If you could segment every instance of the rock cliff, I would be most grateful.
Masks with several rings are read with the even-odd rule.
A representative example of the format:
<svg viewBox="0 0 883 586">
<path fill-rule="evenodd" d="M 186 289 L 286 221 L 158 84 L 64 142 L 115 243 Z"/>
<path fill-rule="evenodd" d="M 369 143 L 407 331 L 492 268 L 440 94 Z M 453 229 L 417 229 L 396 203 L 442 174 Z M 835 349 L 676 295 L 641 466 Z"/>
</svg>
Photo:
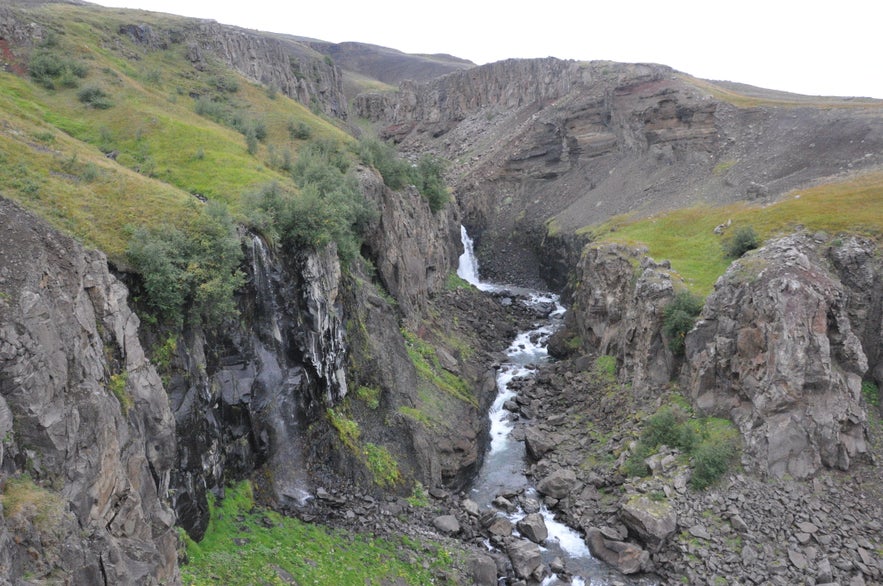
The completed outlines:
<svg viewBox="0 0 883 586">
<path fill-rule="evenodd" d="M 866 413 L 861 394 L 861 382 L 868 369 L 866 354 L 849 318 L 847 294 L 835 271 L 830 272 L 815 240 L 799 235 L 777 240 L 734 263 L 720 280 L 707 300 L 699 321 L 686 340 L 690 392 L 699 411 L 730 418 L 739 426 L 744 442 L 744 460 L 762 473 L 803 479 L 811 476 L 822 466 L 847 470 L 855 457 L 866 452 Z M 835 257 L 855 256 L 859 247 L 853 240 L 849 247 L 853 252 L 834 253 Z M 867 329 L 864 319 L 854 326 L 860 331 Z"/>
<path fill-rule="evenodd" d="M 488 275 L 503 281 L 536 281 L 546 276 L 537 268 L 548 254 L 543 246 L 547 233 L 568 232 L 630 211 L 642 215 L 702 202 L 714 203 L 773 198 L 797 186 L 851 170 L 883 165 L 883 131 L 878 100 L 819 99 L 757 90 L 749 95 L 738 94 L 729 88 L 694 79 L 662 65 L 548 60 L 509 60 L 454 73 L 422 83 L 404 82 L 396 94 L 365 93 L 355 101 L 355 113 L 377 122 L 385 135 L 396 140 L 404 150 L 429 151 L 455 162 L 457 173 L 450 176 L 467 226 L 477 240 L 479 257 Z"/>
<path fill-rule="evenodd" d="M 644 255 L 643 251 L 616 244 L 587 246 L 580 261 L 574 270 L 568 291 L 571 307 L 566 316 L 566 327 L 557 337 L 570 337 L 570 347 L 579 347 L 585 352 L 597 352 L 614 356 L 636 389 L 645 389 L 668 383 L 675 374 L 678 362 L 668 346 L 662 333 L 664 308 L 672 299 L 675 292 L 673 279 L 668 263 L 657 263 Z"/>
<path fill-rule="evenodd" d="M 619 245 L 588 245 L 575 271 L 569 294 L 572 301 L 565 328 L 559 335 L 558 349 L 581 347 L 584 352 L 596 351 L 616 357 L 621 378 L 631 381 L 633 392 L 645 396 L 679 378 L 700 413 L 732 419 L 740 428 L 745 447 L 743 464 L 762 475 L 810 478 L 822 467 L 848 470 L 853 460 L 866 452 L 866 405 L 861 394 L 862 378 L 874 379 L 878 363 L 869 364 L 867 356 L 879 357 L 879 289 L 872 286 L 881 277 L 875 243 L 857 238 L 837 239 L 799 234 L 776 241 L 732 264 L 706 301 L 697 325 L 686 337 L 686 356 L 680 359 L 672 351 L 663 333 L 665 307 L 673 300 L 676 280 L 665 263 L 655 263 L 640 251 Z"/>
<path fill-rule="evenodd" d="M 0 244 L 0 408 L 2 511 L 0 518 L 0 565 L 2 578 L 29 575 L 39 581 L 64 579 L 81 584 L 153 584 L 177 582 L 175 515 L 167 503 L 175 450 L 175 424 L 159 375 L 147 359 L 138 338 L 139 320 L 127 304 L 127 288 L 109 273 L 104 255 L 87 251 L 69 237 L 62 236 L 6 199 L 0 199 L 0 222 L 5 236 Z"/>
</svg>

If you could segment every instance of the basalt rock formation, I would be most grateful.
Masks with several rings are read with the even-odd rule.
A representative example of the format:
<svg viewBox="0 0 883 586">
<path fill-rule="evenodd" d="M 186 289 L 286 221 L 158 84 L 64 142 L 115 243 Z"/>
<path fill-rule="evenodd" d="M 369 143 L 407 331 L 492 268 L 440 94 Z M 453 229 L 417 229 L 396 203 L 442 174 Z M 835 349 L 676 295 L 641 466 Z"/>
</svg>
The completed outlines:
<svg viewBox="0 0 883 586">
<path fill-rule="evenodd" d="M 109 273 L 106 258 L 98 252 L 86 250 L 8 200 L 0 198 L 0 221 L 5 236 L 0 243 L 0 424 L 0 462 L 4 491 L 0 521 L 0 581 L 24 575 L 51 581 L 60 578 L 79 584 L 156 584 L 177 582 L 175 515 L 168 505 L 171 472 L 175 462 L 176 426 L 159 375 L 147 359 L 138 338 L 139 320 L 127 303 L 127 288 Z"/>
<path fill-rule="evenodd" d="M 479 256 L 487 275 L 502 280 L 533 281 L 563 276 L 543 269 L 548 234 L 565 233 L 630 211 L 642 215 L 702 202 L 715 203 L 773 198 L 793 188 L 841 173 L 880 165 L 883 139 L 878 100 L 815 98 L 743 87 L 738 97 L 730 86 L 697 80 L 662 65 L 549 60 L 511 60 L 482 66 L 421 83 L 403 83 L 396 94 L 365 93 L 353 105 L 357 114 L 378 122 L 384 134 L 397 141 L 402 149 L 436 153 L 455 162 L 457 172 L 451 175 L 466 224 L 477 239 Z"/>
<path fill-rule="evenodd" d="M 744 441 L 744 460 L 762 473 L 803 479 L 811 476 L 822 466 L 847 470 L 855 457 L 866 452 L 866 413 L 861 394 L 861 382 L 869 368 L 860 338 L 854 333 L 847 307 L 847 295 L 835 272 L 828 270 L 818 251 L 819 243 L 808 237 L 794 236 L 775 241 L 734 263 L 708 298 L 699 321 L 686 340 L 690 387 L 696 406 L 703 412 L 731 418 L 739 427 Z M 860 247 L 853 241 L 844 256 L 855 256 Z M 880 351 L 876 344 L 868 348 L 874 355 Z M 863 320 L 856 327 L 865 329 Z"/>
</svg>

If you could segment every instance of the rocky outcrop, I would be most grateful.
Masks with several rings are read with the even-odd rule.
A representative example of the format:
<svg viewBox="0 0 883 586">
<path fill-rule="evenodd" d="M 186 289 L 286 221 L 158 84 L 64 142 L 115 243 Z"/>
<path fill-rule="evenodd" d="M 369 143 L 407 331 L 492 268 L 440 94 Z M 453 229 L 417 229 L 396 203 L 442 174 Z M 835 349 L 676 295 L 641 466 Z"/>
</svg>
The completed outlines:
<svg viewBox="0 0 883 586">
<path fill-rule="evenodd" d="M 195 538 L 200 539 L 208 523 L 208 492 L 222 492 L 224 479 L 245 477 L 261 467 L 266 471 L 265 495 L 279 507 L 298 507 L 309 494 L 304 438 L 306 425 L 324 416 L 325 410 L 346 396 L 348 387 L 345 374 L 346 350 L 340 287 L 341 274 L 334 245 L 317 251 L 304 251 L 288 259 L 279 259 L 258 236 L 248 235 L 245 244 L 249 281 L 240 296 L 241 326 L 222 332 L 187 329 L 181 333 L 167 390 L 180 429 L 187 429 L 178 442 L 178 465 L 172 477 L 176 489 L 174 503 L 182 526 Z"/>
<path fill-rule="evenodd" d="M 650 554 L 636 545 L 617 540 L 606 539 L 598 528 L 590 528 L 586 534 L 586 542 L 592 555 L 616 568 L 620 572 L 627 575 L 645 571 L 649 568 Z"/>
<path fill-rule="evenodd" d="M 62 575 L 77 584 L 121 583 L 142 584 L 178 583 L 175 516 L 167 502 L 175 449 L 175 424 L 159 375 L 147 359 L 138 338 L 139 319 L 127 305 L 127 288 L 109 273 L 104 255 L 84 250 L 75 240 L 61 235 L 7 200 L 0 198 L 0 222 L 5 237 L 0 244 L 0 425 L 3 431 L 0 474 L 2 513 L 0 520 L 0 564 L 3 576 L 31 576 L 38 581 Z"/>
<path fill-rule="evenodd" d="M 695 406 L 703 413 L 731 418 L 738 426 L 744 439 L 744 462 L 764 474 L 809 478 L 822 466 L 847 470 L 854 458 L 866 451 L 866 415 L 861 397 L 861 380 L 867 369 L 867 359 L 849 318 L 846 291 L 835 274 L 829 271 L 811 238 L 800 235 L 780 239 L 734 263 L 716 285 L 695 328 L 686 338 L 690 388 Z"/>
<path fill-rule="evenodd" d="M 558 336 L 576 336 L 576 342 L 585 352 L 598 352 L 616 357 L 620 368 L 620 377 L 630 379 L 635 389 L 668 383 L 676 373 L 677 362 L 662 333 L 664 308 L 673 298 L 675 292 L 669 262 L 656 263 L 640 250 L 616 244 L 588 245 L 574 272 L 569 292 L 572 307 L 565 316 L 566 328 Z"/>
<path fill-rule="evenodd" d="M 818 234 L 817 239 L 820 243 L 830 244 L 827 254 L 847 293 L 846 308 L 854 333 L 860 338 L 868 363 L 867 378 L 873 380 L 879 388 L 883 386 L 883 266 L 877 246 L 873 241 L 855 236 L 838 239 L 828 243 L 826 234 Z"/>
<path fill-rule="evenodd" d="M 185 36 L 191 61 L 197 66 L 204 62 L 204 52 L 215 56 L 248 78 L 268 86 L 274 86 L 290 97 L 308 106 L 317 105 L 328 115 L 343 119 L 348 117 L 347 101 L 343 93 L 341 71 L 329 60 L 308 46 L 289 37 L 261 33 L 224 25 L 211 21 L 200 21 Z"/>
<path fill-rule="evenodd" d="M 386 187 L 381 177 L 372 169 L 360 166 L 357 170 L 362 192 L 368 201 L 374 204 L 379 213 L 377 221 L 370 227 L 363 246 L 363 256 L 373 260 L 381 282 L 385 288 L 398 302 L 405 316 L 412 318 L 426 311 L 429 295 L 443 289 L 449 273 L 455 268 L 460 252 L 459 223 L 455 217 L 456 209 L 449 205 L 435 213 L 431 211 L 428 203 L 412 185 L 396 193 Z"/>
</svg>

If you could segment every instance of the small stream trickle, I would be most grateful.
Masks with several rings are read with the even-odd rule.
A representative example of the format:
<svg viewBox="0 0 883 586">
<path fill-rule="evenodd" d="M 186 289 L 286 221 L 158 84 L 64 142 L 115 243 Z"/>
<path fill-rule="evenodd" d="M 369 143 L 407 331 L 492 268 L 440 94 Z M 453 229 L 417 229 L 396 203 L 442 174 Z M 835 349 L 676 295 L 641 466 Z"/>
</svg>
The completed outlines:
<svg viewBox="0 0 883 586">
<path fill-rule="evenodd" d="M 516 395 L 510 384 L 515 378 L 532 376 L 538 365 L 549 360 L 547 345 L 549 338 L 561 326 L 565 309 L 560 303 L 557 295 L 537 292 L 515 287 L 505 287 L 480 281 L 472 242 L 465 228 L 461 226 L 461 237 L 465 252 L 459 258 L 458 275 L 482 291 L 493 292 L 506 291 L 517 295 L 521 303 L 546 310 L 552 308 L 546 319 L 534 324 L 533 329 L 519 333 L 506 352 L 508 359 L 500 368 L 497 375 L 498 394 L 489 412 L 490 426 L 490 447 L 470 492 L 470 497 L 483 509 L 496 510 L 492 503 L 498 495 L 520 492 L 526 497 L 542 501 L 524 472 L 526 453 L 524 443 L 509 436 L 515 425 L 504 405 Z M 570 584 L 577 586 L 616 584 L 646 584 L 640 580 L 631 581 L 591 555 L 580 533 L 555 519 L 553 514 L 543 505 L 540 510 L 546 524 L 549 536 L 541 547 L 545 564 L 559 557 L 572 577 Z M 505 515 L 514 523 L 526 515 L 519 505 L 518 510 Z M 566 584 L 553 574 L 544 580 L 543 586 Z"/>
</svg>

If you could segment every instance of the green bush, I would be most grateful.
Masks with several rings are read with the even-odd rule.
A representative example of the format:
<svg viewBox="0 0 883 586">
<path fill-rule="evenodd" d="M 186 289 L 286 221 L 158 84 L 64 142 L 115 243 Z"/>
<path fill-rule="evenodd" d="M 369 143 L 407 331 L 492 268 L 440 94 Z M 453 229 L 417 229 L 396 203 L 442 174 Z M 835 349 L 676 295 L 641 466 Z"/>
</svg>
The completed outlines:
<svg viewBox="0 0 883 586">
<path fill-rule="evenodd" d="M 97 109 L 108 109 L 113 105 L 109 98 L 110 96 L 99 87 L 90 85 L 82 88 L 77 94 L 79 101 L 87 105 Z"/>
<path fill-rule="evenodd" d="M 44 48 L 34 52 L 29 61 L 28 67 L 30 75 L 35 82 L 49 89 L 55 89 L 56 85 L 64 87 L 77 87 L 77 78 L 85 78 L 88 73 L 88 68 L 83 64 L 77 61 L 63 57 L 57 53 Z"/>
<path fill-rule="evenodd" d="M 748 226 L 744 226 L 735 231 L 732 237 L 725 241 L 723 244 L 724 253 L 726 257 L 735 259 L 740 257 L 746 252 L 756 248 L 761 244 L 758 236 L 752 227 Z"/>
<path fill-rule="evenodd" d="M 701 490 L 711 485 L 725 473 L 737 452 L 736 443 L 729 441 L 703 441 L 691 453 L 693 461 L 693 472 L 690 482 L 693 488 Z"/>
<path fill-rule="evenodd" d="M 297 122 L 294 120 L 289 120 L 288 125 L 288 130 L 291 140 L 305 140 L 310 138 L 312 134 L 310 127 L 305 122 Z"/>
<path fill-rule="evenodd" d="M 702 300 L 688 291 L 681 291 L 676 294 L 674 298 L 666 307 L 663 312 L 663 332 L 669 343 L 669 347 L 675 355 L 683 355 L 685 347 L 684 343 L 686 334 L 691 330 L 703 306 Z"/>
<path fill-rule="evenodd" d="M 147 306 L 161 322 L 178 323 L 185 317 L 185 311 L 189 310 L 188 318 L 209 325 L 217 325 L 238 314 L 234 294 L 244 282 L 244 276 L 239 269 L 242 253 L 235 227 L 226 209 L 221 204 L 209 203 L 185 231 L 167 225 L 152 229 L 140 228 L 134 230 L 127 249 L 127 257 L 142 278 Z"/>
<path fill-rule="evenodd" d="M 349 172 L 349 161 L 334 143 L 315 141 L 302 148 L 292 170 L 292 175 L 301 190 L 299 194 L 286 193 L 277 183 L 266 184 L 256 192 L 245 196 L 245 210 L 250 226 L 274 242 L 278 242 L 290 250 L 302 248 L 319 248 L 333 241 L 337 244 L 338 254 L 342 260 L 349 260 L 358 255 L 363 233 L 376 216 L 376 210 L 362 197 L 356 177 Z"/>
<path fill-rule="evenodd" d="M 442 160 L 429 155 L 423 157 L 416 165 L 412 165 L 407 161 L 399 158 L 393 147 L 375 139 L 362 139 L 358 145 L 358 154 L 364 163 L 373 167 L 382 175 L 385 184 L 391 189 L 397 190 L 413 184 L 427 201 L 433 214 L 439 211 L 450 199 L 450 194 L 443 180 L 444 164 Z"/>
<path fill-rule="evenodd" d="M 690 486 L 700 491 L 713 483 L 725 473 L 738 452 L 738 433 L 732 423 L 726 420 L 714 418 L 693 419 L 679 405 L 663 407 L 645 421 L 641 436 L 622 468 L 622 472 L 629 476 L 645 476 L 651 472 L 644 461 L 663 445 L 680 450 L 691 457 L 693 470 Z"/>
</svg>

